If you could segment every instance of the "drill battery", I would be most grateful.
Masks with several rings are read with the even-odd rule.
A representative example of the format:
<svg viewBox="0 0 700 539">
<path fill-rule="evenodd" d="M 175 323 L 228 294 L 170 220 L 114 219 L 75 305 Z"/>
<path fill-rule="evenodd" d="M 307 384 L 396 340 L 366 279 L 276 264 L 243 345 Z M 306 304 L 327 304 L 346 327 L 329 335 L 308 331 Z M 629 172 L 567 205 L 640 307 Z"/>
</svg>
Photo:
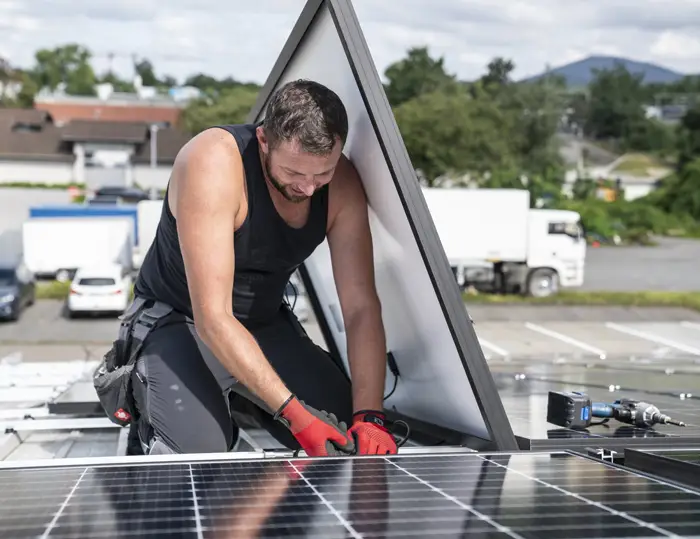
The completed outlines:
<svg viewBox="0 0 700 539">
<path fill-rule="evenodd" d="M 558 392 L 550 391 L 548 397 L 547 421 L 555 425 L 571 429 L 585 429 L 591 424 L 592 416 L 592 401 L 587 395 L 579 392 Z"/>
</svg>

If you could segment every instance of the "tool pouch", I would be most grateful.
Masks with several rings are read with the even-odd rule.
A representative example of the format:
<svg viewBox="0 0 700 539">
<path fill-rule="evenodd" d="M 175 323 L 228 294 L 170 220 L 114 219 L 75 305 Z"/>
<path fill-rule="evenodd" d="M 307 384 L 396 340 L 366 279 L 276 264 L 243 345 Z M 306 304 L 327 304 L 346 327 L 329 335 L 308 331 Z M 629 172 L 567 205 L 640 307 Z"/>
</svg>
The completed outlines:
<svg viewBox="0 0 700 539">
<path fill-rule="evenodd" d="M 136 413 L 133 399 L 131 377 L 132 372 L 148 334 L 172 312 L 172 307 L 161 302 L 155 302 L 137 297 L 122 316 L 118 336 L 93 374 L 93 382 L 100 404 L 111 421 L 121 426 L 125 426 L 131 423 Z"/>
</svg>

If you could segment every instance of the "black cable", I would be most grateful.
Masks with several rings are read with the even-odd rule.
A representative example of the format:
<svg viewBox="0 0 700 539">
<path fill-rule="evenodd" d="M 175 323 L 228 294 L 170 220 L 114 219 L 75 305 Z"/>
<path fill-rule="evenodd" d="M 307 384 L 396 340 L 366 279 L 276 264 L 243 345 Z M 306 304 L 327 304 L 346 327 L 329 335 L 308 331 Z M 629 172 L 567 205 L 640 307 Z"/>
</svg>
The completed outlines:
<svg viewBox="0 0 700 539">
<path fill-rule="evenodd" d="M 294 310 L 297 301 L 298 293 L 299 295 L 298 289 L 294 283 L 290 280 L 289 280 L 287 284 L 288 284 L 292 287 L 294 295 L 294 299 L 293 303 L 290 303 L 289 299 L 289 295 L 287 292 L 286 285 L 285 288 L 285 295 L 284 300 L 292 311 Z"/>
<path fill-rule="evenodd" d="M 383 400 L 385 400 L 389 398 L 395 391 L 397 387 L 398 379 L 398 377 L 395 373 L 394 375 L 394 379 L 393 386 L 389 393 L 385 396 L 384 395 Z"/>
</svg>

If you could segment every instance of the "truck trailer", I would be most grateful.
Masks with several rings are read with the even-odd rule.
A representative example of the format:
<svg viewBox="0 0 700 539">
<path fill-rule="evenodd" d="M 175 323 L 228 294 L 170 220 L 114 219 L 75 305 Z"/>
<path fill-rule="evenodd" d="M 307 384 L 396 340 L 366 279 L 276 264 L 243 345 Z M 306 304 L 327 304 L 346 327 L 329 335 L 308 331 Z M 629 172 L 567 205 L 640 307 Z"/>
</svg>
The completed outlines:
<svg viewBox="0 0 700 539">
<path fill-rule="evenodd" d="M 69 281 L 79 267 L 115 263 L 128 270 L 132 268 L 134 243 L 133 236 L 133 221 L 129 218 L 117 218 L 97 217 L 93 219 L 83 217 L 69 218 L 31 218 L 23 223 L 23 252 L 26 265 L 39 278 L 54 278 L 60 281 Z"/>
</svg>

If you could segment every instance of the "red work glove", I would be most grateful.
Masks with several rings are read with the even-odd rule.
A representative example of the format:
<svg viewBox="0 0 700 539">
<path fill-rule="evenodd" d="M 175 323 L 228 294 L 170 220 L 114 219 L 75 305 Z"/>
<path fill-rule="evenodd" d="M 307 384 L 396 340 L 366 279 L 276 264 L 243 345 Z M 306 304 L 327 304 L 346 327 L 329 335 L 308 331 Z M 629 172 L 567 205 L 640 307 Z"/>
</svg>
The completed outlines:
<svg viewBox="0 0 700 539">
<path fill-rule="evenodd" d="M 305 404 L 292 395 L 280 408 L 273 417 L 286 425 L 308 456 L 338 456 L 351 454 L 356 450 L 352 437 L 348 435 L 346 425 L 338 421 L 335 416 L 324 411 L 319 411 Z"/>
<path fill-rule="evenodd" d="M 363 455 L 384 454 L 396 454 L 398 450 L 394 438 L 384 425 L 386 418 L 382 412 L 371 410 L 364 410 L 356 412 L 353 416 L 353 424 L 348 432 L 355 440 L 357 450 L 357 454 Z"/>
</svg>

